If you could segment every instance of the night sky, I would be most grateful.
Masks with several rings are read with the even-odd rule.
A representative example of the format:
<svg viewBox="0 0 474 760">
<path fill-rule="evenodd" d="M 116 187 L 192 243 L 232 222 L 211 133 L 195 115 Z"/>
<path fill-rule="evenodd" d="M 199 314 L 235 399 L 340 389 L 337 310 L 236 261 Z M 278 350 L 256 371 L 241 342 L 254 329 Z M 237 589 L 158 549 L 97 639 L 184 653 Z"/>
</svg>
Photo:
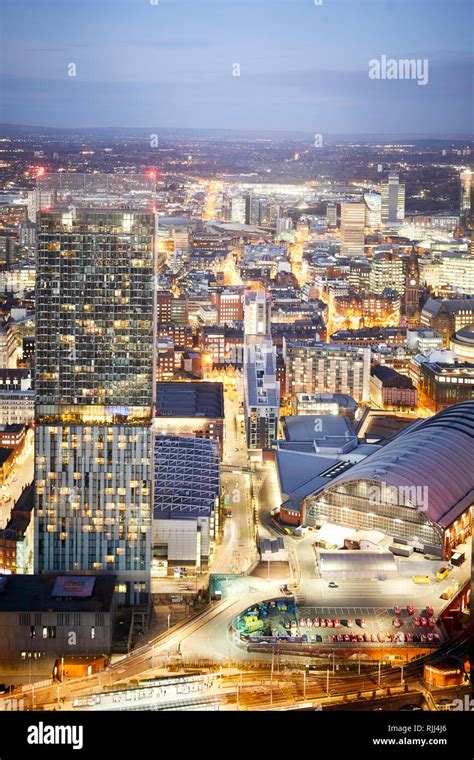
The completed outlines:
<svg viewBox="0 0 474 760">
<path fill-rule="evenodd" d="M 122 127 L 290 130 L 328 134 L 469 134 L 472 129 L 472 1 L 468 0 L 326 0 L 318 7 L 313 0 L 157 0 L 100 0 L 1 0 L 1 78 L 2 110 L 0 122 L 61 127 Z M 369 60 L 385 55 L 389 58 L 426 58 L 429 62 L 429 83 L 420 87 L 416 81 L 379 81 L 368 79 Z M 67 76 L 69 63 L 76 64 L 77 77 Z M 232 65 L 240 63 L 241 77 L 232 76 Z"/>
</svg>

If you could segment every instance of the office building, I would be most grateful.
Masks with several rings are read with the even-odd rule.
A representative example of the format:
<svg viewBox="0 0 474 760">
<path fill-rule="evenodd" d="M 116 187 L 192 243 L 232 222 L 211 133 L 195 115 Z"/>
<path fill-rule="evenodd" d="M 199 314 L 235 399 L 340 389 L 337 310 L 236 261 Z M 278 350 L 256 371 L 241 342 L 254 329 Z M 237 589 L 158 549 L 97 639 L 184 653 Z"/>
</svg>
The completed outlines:
<svg viewBox="0 0 474 760">
<path fill-rule="evenodd" d="M 424 305 L 421 312 L 421 325 L 435 330 L 441 335 L 443 342 L 443 347 L 448 348 L 451 336 L 460 329 L 473 323 L 474 321 L 474 298 L 466 298 L 438 299 L 430 298 Z"/>
<path fill-rule="evenodd" d="M 362 202 L 345 202 L 341 204 L 341 256 L 364 256 L 365 228 L 365 204 Z"/>
<path fill-rule="evenodd" d="M 370 390 L 371 402 L 377 407 L 383 409 L 414 409 L 417 405 L 417 391 L 410 378 L 387 366 L 377 364 L 371 369 Z"/>
<path fill-rule="evenodd" d="M 400 295 L 404 293 L 405 275 L 403 262 L 397 250 L 390 250 L 388 251 L 381 251 L 374 254 L 372 260 L 372 266 L 369 277 L 369 289 L 371 293 L 380 294 L 388 287 L 394 290 Z"/>
<path fill-rule="evenodd" d="M 206 569 L 218 529 L 220 485 L 219 447 L 217 441 L 177 436 L 160 436 L 155 437 L 155 473 L 153 531 L 153 558 L 167 561 L 169 565 L 191 565 L 198 573 Z"/>
<path fill-rule="evenodd" d="M 381 183 L 381 214 L 382 222 L 387 225 L 398 225 L 403 222 L 405 215 L 405 183 L 401 182 L 398 173 L 389 173 L 388 178 Z"/>
<path fill-rule="evenodd" d="M 141 190 L 140 207 L 120 207 L 125 178 L 106 175 L 63 175 L 48 182 L 58 181 L 55 207 L 41 208 L 38 215 L 38 266 L 36 332 L 35 476 L 36 483 L 35 528 L 35 568 L 37 573 L 79 573 L 83 571 L 117 575 L 119 589 L 131 603 L 142 600 L 149 589 L 153 472 L 152 433 L 156 321 L 154 241 L 156 222 L 152 209 L 154 184 L 141 177 L 129 178 L 135 191 Z M 104 190 L 95 203 L 94 190 L 104 185 Z M 62 205 L 63 193 L 67 195 L 68 204 Z"/>
</svg>

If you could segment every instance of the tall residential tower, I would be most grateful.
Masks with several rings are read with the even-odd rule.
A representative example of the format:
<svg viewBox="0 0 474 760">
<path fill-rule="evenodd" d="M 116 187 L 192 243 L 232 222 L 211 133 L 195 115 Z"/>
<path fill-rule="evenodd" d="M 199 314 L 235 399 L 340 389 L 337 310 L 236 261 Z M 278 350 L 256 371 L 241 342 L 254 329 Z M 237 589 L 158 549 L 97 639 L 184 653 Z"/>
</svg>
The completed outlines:
<svg viewBox="0 0 474 760">
<path fill-rule="evenodd" d="M 155 215 L 152 204 L 153 188 L 151 181 L 135 176 L 127 187 L 124 178 L 62 175 L 44 181 L 48 208 L 41 203 L 43 185 L 39 185 L 36 339 L 35 467 L 36 491 L 35 518 L 35 572 L 110 572 L 118 576 L 118 588 L 129 602 L 139 601 L 141 593 L 149 591 L 153 474 L 152 421 L 154 406 L 155 287 Z"/>
</svg>

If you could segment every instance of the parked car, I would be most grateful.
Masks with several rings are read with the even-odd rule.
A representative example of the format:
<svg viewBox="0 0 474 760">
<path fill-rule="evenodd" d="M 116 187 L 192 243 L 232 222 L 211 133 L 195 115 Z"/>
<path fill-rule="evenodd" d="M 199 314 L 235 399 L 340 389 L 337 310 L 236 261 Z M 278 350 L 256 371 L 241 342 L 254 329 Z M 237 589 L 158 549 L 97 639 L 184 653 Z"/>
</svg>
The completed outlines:
<svg viewBox="0 0 474 760">
<path fill-rule="evenodd" d="M 338 586 L 335 582 L 331 581 L 328 585 L 329 588 L 338 588 Z"/>
<path fill-rule="evenodd" d="M 326 627 L 328 628 L 332 628 L 333 626 L 333 620 L 331 619 L 326 619 Z"/>
<path fill-rule="evenodd" d="M 346 642 L 350 642 L 351 638 L 349 634 L 344 634 L 344 641 Z"/>
<path fill-rule="evenodd" d="M 366 622 L 363 618 L 359 620 L 359 624 L 361 628 L 366 628 Z"/>
<path fill-rule="evenodd" d="M 426 611 L 429 617 L 432 617 L 434 613 L 433 607 L 429 605 L 426 606 Z"/>
<path fill-rule="evenodd" d="M 420 618 L 421 626 L 426 627 L 428 625 L 428 621 L 426 617 L 422 617 Z"/>
<path fill-rule="evenodd" d="M 399 619 L 398 618 L 394 618 L 392 621 L 393 626 L 397 627 L 397 628 L 401 627 L 401 623 Z"/>
<path fill-rule="evenodd" d="M 320 626 L 320 622 L 319 618 L 314 618 L 312 621 L 312 623 L 314 627 L 318 627 Z"/>
<path fill-rule="evenodd" d="M 347 627 L 351 628 L 353 627 L 353 623 L 352 619 L 347 619 L 346 623 Z"/>
<path fill-rule="evenodd" d="M 373 633 L 370 636 L 371 643 L 372 642 L 377 642 L 377 635 Z"/>
<path fill-rule="evenodd" d="M 419 627 L 421 624 L 420 618 L 419 617 L 415 617 L 414 620 L 414 625 L 417 627 Z"/>
<path fill-rule="evenodd" d="M 428 620 L 428 623 L 429 627 L 434 628 L 436 624 L 435 621 L 431 616 Z"/>
<path fill-rule="evenodd" d="M 326 620 L 324 619 L 320 619 L 320 626 L 321 628 L 325 628 L 326 626 Z"/>
<path fill-rule="evenodd" d="M 338 619 L 334 619 L 333 622 L 333 626 L 336 628 L 340 628 L 341 626 L 340 620 Z"/>
<path fill-rule="evenodd" d="M 397 615 L 401 615 L 401 610 L 400 606 L 395 606 L 394 610 L 394 614 Z"/>
<path fill-rule="evenodd" d="M 413 606 L 409 605 L 408 604 L 407 609 L 408 615 L 413 615 L 415 611 L 415 608 Z"/>
<path fill-rule="evenodd" d="M 408 632 L 405 636 L 406 640 L 408 643 L 412 643 L 414 640 L 413 634 L 412 634 Z"/>
</svg>

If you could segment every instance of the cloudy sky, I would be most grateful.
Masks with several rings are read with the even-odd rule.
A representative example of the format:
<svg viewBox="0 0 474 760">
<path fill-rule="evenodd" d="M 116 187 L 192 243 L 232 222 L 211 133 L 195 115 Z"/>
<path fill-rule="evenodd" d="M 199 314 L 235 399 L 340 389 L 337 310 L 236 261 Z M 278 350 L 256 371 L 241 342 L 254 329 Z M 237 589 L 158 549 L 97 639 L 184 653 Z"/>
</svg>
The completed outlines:
<svg viewBox="0 0 474 760">
<path fill-rule="evenodd" d="M 320 6 L 313 0 L 1 0 L 1 31 L 0 86 L 2 98 L 0 122 L 65 127 L 175 127 L 268 130 L 291 130 L 330 134 L 466 134 L 472 132 L 472 49 L 473 5 L 471 0 L 323 0 Z M 369 60 L 382 57 L 429 59 L 429 82 L 424 87 L 411 80 L 373 80 L 368 77 Z M 233 76 L 234 64 L 240 64 L 240 76 Z"/>
</svg>

